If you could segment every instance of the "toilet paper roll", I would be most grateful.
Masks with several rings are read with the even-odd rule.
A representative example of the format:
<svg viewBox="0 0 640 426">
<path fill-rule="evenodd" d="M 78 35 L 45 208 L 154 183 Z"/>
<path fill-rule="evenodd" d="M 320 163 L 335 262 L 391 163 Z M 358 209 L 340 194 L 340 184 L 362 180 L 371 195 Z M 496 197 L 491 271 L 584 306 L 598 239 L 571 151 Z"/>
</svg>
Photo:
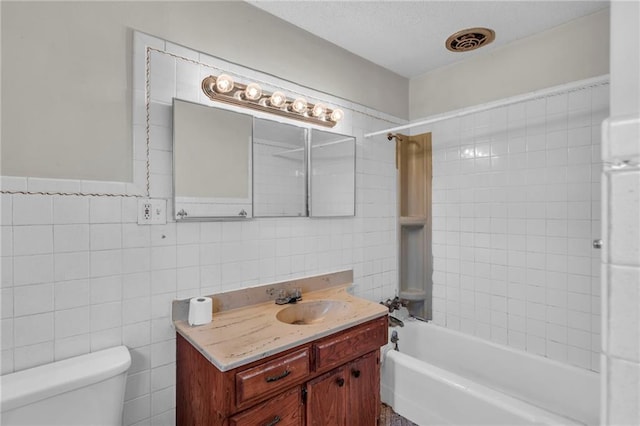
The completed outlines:
<svg viewBox="0 0 640 426">
<path fill-rule="evenodd" d="M 190 300 L 188 318 L 188 322 L 191 326 L 195 325 L 199 325 L 206 324 L 212 321 L 212 299 L 209 297 L 196 297 L 191 299 Z"/>
</svg>

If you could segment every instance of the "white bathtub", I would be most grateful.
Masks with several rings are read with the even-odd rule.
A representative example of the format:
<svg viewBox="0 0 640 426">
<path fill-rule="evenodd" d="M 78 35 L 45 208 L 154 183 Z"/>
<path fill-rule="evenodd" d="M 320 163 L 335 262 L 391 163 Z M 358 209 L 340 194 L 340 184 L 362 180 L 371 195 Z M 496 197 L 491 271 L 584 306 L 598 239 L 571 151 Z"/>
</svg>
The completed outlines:
<svg viewBox="0 0 640 426">
<path fill-rule="evenodd" d="M 390 328 L 389 336 L 396 330 L 399 336 L 399 352 L 390 349 L 391 345 L 384 347 L 381 392 L 382 401 L 391 406 L 399 414 L 420 425 L 448 424 L 463 425 L 599 425 L 599 374 L 592 372 L 490 342 L 452 330 L 418 321 L 405 321 L 405 327 Z"/>
</svg>

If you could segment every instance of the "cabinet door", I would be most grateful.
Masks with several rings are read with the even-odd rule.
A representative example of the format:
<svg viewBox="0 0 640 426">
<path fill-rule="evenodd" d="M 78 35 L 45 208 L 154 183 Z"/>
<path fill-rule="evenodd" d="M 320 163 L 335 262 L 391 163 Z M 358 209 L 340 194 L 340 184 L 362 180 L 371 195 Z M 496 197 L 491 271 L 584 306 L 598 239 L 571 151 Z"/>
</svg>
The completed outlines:
<svg viewBox="0 0 640 426">
<path fill-rule="evenodd" d="M 307 405 L 306 409 L 308 426 L 353 426 L 346 423 L 347 383 L 348 377 L 345 376 L 346 368 L 342 367 L 333 370 L 307 383 Z"/>
<path fill-rule="evenodd" d="M 380 393 L 379 389 L 380 377 L 378 359 L 378 351 L 374 351 L 350 363 L 346 367 L 346 372 L 349 376 L 349 381 L 346 420 L 347 425 L 352 426 L 375 426 L 379 416 L 380 402 Z"/>
</svg>

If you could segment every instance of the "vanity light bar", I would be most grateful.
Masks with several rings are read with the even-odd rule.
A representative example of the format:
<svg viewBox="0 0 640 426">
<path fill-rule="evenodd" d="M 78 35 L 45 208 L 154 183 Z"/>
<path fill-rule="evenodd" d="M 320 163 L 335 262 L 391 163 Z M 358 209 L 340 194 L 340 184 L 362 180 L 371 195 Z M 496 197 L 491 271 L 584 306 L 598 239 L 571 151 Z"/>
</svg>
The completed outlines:
<svg viewBox="0 0 640 426">
<path fill-rule="evenodd" d="M 342 109 L 331 109 L 321 103 L 313 104 L 300 97 L 290 100 L 281 92 L 277 91 L 272 93 L 263 91 L 257 83 L 243 84 L 235 82 L 230 76 L 223 74 L 218 77 L 211 75 L 203 79 L 201 86 L 204 93 L 212 100 L 269 113 L 326 127 L 334 127 L 344 116 Z"/>
</svg>

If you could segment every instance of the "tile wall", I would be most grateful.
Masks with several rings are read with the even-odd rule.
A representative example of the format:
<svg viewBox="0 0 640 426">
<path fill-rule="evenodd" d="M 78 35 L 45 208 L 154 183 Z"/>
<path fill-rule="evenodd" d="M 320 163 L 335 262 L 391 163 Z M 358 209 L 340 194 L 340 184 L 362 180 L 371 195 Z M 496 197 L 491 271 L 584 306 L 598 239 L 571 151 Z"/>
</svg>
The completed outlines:
<svg viewBox="0 0 640 426">
<path fill-rule="evenodd" d="M 357 217 L 330 219 L 289 218 L 259 219 L 241 222 L 168 223 L 164 225 L 137 225 L 137 199 L 128 197 L 1 194 L 2 264 L 1 296 L 2 304 L 2 374 L 121 344 L 129 347 L 133 361 L 127 380 L 124 415 L 124 425 L 173 425 L 175 413 L 175 338 L 169 317 L 171 300 L 230 290 L 343 269 L 354 269 L 355 294 L 377 301 L 394 295 L 397 283 L 396 202 L 396 179 L 393 146 L 383 137 L 364 140 L 362 134 L 395 125 L 398 120 L 339 99 L 326 99 L 344 108 L 348 115 L 340 131 L 357 136 L 356 191 Z M 199 85 L 199 69 L 193 81 L 177 78 L 168 87 L 155 85 L 163 71 L 172 75 L 185 64 L 164 62 L 150 70 L 152 101 L 150 108 L 150 196 L 171 201 L 171 117 L 167 108 L 172 96 L 198 95 L 188 86 Z M 137 174 L 145 174 L 145 114 L 144 91 L 134 91 L 134 154 Z M 28 188 L 29 178 L 3 178 L 3 188 Z M 147 42 L 189 56 L 194 52 L 145 36 Z M 134 87 L 145 87 L 145 79 L 136 74 Z M 134 66 L 140 68 L 140 57 L 135 57 Z M 287 84 L 270 77 L 273 84 Z"/>
<path fill-rule="evenodd" d="M 480 337 L 591 370 L 599 370 L 600 336 L 600 288 L 599 251 L 592 248 L 592 240 L 601 238 L 600 223 L 600 181 L 601 177 L 600 124 L 608 114 L 608 84 L 516 104 L 442 122 L 428 129 L 415 129 L 414 134 L 433 131 L 433 302 L 434 322 Z"/>
</svg>

